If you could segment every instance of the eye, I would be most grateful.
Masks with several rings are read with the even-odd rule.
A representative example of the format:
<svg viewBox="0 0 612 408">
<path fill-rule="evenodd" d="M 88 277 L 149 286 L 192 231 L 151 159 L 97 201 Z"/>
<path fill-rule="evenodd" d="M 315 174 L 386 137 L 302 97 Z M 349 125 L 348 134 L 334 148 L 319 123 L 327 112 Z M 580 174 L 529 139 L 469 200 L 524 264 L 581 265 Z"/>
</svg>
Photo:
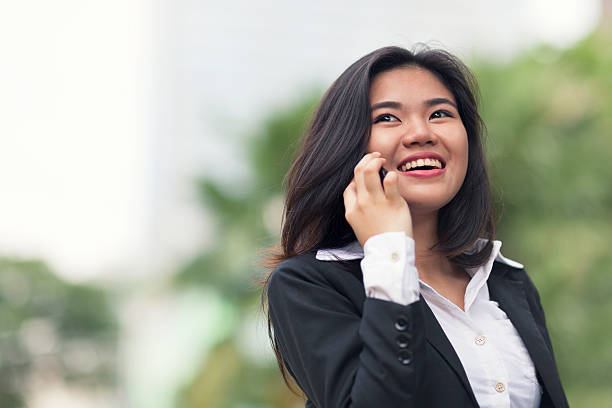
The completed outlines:
<svg viewBox="0 0 612 408">
<path fill-rule="evenodd" d="M 393 122 L 398 121 L 400 120 L 393 115 L 389 114 L 382 114 L 375 118 L 374 122 L 372 123 L 387 122 Z"/>
<path fill-rule="evenodd" d="M 454 117 L 451 113 L 445 110 L 438 110 L 431 114 L 430 119 L 437 119 L 447 117 Z"/>
</svg>

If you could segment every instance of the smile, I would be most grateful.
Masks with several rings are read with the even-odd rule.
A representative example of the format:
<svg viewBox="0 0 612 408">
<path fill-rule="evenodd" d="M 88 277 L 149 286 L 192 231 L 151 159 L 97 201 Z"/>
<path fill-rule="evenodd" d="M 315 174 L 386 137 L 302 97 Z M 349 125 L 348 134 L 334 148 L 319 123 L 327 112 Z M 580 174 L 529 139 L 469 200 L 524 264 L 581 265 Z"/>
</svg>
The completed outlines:
<svg viewBox="0 0 612 408">
<path fill-rule="evenodd" d="M 443 169 L 442 161 L 432 158 L 423 158 L 425 159 L 420 159 L 407 162 L 397 168 L 402 172 L 409 171 L 422 170 Z"/>
<path fill-rule="evenodd" d="M 419 178 L 430 177 L 434 177 L 440 175 L 446 171 L 446 164 L 442 156 L 434 152 L 419 152 L 404 159 L 397 168 L 401 175 L 406 175 Z"/>
</svg>

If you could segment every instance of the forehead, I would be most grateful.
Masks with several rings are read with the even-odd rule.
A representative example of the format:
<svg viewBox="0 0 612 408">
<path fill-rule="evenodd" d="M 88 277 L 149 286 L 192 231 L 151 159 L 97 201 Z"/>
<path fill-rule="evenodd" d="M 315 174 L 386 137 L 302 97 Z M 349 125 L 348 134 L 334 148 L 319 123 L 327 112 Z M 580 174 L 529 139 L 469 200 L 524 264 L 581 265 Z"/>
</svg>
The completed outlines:
<svg viewBox="0 0 612 408">
<path fill-rule="evenodd" d="M 370 91 L 370 100 L 371 104 L 385 100 L 403 101 L 416 100 L 424 100 L 437 97 L 445 97 L 456 102 L 452 94 L 438 78 L 436 75 L 425 69 L 418 67 L 399 67 L 381 73 L 375 76 L 371 84 Z"/>
</svg>

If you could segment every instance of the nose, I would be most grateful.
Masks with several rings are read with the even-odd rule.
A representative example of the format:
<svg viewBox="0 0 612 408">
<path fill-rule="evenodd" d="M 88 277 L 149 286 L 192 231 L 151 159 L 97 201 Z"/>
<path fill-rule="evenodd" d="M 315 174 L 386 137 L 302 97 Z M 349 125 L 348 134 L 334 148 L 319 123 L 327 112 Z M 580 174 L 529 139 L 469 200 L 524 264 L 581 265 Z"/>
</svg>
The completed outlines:
<svg viewBox="0 0 612 408">
<path fill-rule="evenodd" d="M 437 137 L 426 121 L 420 119 L 403 122 L 406 127 L 402 139 L 402 143 L 407 147 L 411 145 L 421 146 L 429 144 L 434 145 L 437 143 Z"/>
</svg>

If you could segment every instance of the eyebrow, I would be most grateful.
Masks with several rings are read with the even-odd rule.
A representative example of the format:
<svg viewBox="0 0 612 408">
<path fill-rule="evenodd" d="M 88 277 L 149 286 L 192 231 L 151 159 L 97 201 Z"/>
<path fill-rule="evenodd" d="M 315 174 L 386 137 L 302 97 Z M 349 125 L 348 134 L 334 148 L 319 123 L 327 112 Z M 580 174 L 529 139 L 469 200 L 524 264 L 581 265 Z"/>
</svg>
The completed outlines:
<svg viewBox="0 0 612 408">
<path fill-rule="evenodd" d="M 371 106 L 371 110 L 373 111 L 377 109 L 384 108 L 391 108 L 401 110 L 403 106 L 401 103 L 393 101 L 383 101 L 375 104 Z"/>
<path fill-rule="evenodd" d="M 425 105 L 429 106 L 430 107 L 441 104 L 448 104 L 452 106 L 456 109 L 457 109 L 457 105 L 452 101 L 446 98 L 434 98 L 426 101 L 425 100 Z"/>
<path fill-rule="evenodd" d="M 371 106 L 371 110 L 373 111 L 377 109 L 384 108 L 391 108 L 400 110 L 404 107 L 400 102 L 392 101 L 383 101 L 375 104 Z M 431 107 L 442 104 L 448 104 L 452 106 L 457 110 L 457 105 L 452 101 L 447 98 L 439 98 L 434 98 L 424 101 L 424 106 Z"/>
</svg>

